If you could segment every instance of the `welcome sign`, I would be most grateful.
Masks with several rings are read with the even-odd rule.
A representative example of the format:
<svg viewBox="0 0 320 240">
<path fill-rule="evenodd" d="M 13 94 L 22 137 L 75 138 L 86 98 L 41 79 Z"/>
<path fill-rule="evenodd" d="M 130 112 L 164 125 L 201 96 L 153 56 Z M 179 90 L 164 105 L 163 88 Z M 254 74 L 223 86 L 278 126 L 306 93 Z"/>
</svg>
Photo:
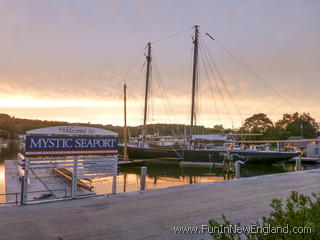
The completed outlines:
<svg viewBox="0 0 320 240">
<path fill-rule="evenodd" d="M 27 132 L 26 141 L 26 150 L 25 154 L 28 156 L 59 155 L 105 155 L 116 154 L 118 150 L 118 141 L 117 134 L 107 130 L 89 127 L 69 126 L 63 126 L 61 127 L 55 127 L 38 129 Z M 98 135 L 93 135 L 94 132 Z"/>
</svg>

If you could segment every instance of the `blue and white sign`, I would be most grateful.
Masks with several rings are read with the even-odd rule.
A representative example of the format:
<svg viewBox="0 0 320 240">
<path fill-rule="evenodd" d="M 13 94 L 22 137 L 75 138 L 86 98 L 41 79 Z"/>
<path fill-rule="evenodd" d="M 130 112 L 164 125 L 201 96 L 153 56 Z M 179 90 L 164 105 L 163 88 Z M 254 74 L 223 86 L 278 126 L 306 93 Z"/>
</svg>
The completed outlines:
<svg viewBox="0 0 320 240">
<path fill-rule="evenodd" d="M 38 129 L 27 132 L 26 141 L 26 156 L 59 155 L 105 155 L 116 154 L 118 150 L 118 141 L 117 134 L 107 130 L 95 128 L 75 126 L 64 126 L 60 127 L 55 127 Z"/>
</svg>

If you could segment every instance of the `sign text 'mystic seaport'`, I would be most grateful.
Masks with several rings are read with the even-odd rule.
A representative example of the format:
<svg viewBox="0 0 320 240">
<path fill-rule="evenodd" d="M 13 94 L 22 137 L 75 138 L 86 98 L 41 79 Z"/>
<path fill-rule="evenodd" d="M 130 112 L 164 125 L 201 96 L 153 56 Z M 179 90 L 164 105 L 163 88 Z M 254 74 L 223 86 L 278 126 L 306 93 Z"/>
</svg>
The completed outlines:
<svg viewBox="0 0 320 240">
<path fill-rule="evenodd" d="M 118 144 L 118 138 L 111 136 L 36 136 L 30 135 L 26 137 L 26 155 L 56 155 L 79 154 L 83 155 L 98 154 L 113 154 L 117 152 Z"/>
</svg>

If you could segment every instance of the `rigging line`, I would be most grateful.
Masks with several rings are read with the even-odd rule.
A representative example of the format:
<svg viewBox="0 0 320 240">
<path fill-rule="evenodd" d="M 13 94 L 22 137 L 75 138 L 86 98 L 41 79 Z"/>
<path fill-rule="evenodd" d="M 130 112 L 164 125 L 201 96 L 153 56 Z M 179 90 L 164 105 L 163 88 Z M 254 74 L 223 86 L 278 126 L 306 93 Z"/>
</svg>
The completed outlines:
<svg viewBox="0 0 320 240">
<path fill-rule="evenodd" d="M 140 53 L 133 63 L 129 68 L 126 73 L 125 73 L 121 79 L 125 81 L 126 83 L 126 78 L 135 65 L 137 64 L 140 59 L 144 54 L 142 52 L 142 54 Z"/>
<path fill-rule="evenodd" d="M 192 28 L 185 29 L 176 33 L 169 35 L 165 37 L 152 42 L 151 43 L 151 44 L 158 43 L 158 42 L 166 40 L 174 37 L 188 31 L 192 29 L 194 27 L 190 27 Z"/>
<path fill-rule="evenodd" d="M 121 90 L 115 98 L 115 100 L 118 100 L 118 103 L 116 103 L 112 106 L 110 111 L 113 112 L 109 115 L 112 123 L 111 123 L 112 125 L 115 121 L 119 119 L 119 115 L 121 115 L 122 110 L 120 102 L 123 101 L 123 93 Z M 120 110 L 121 108 L 121 112 Z"/>
<path fill-rule="evenodd" d="M 113 99 L 117 93 L 118 89 L 121 85 L 122 81 L 126 82 L 125 78 L 126 78 L 133 68 L 138 62 L 143 54 L 139 53 L 139 54 L 129 68 L 123 76 L 122 75 L 121 81 L 119 81 L 115 88 L 113 88 L 117 90 L 113 92 L 111 96 L 111 99 Z M 98 110 L 99 112 L 102 108 L 103 107 L 99 107 L 97 111 L 93 115 L 91 119 L 90 118 L 90 122 L 94 120 L 96 119 L 94 118 L 96 118 L 98 114 L 99 116 Z"/>
<path fill-rule="evenodd" d="M 204 46 L 207 51 L 212 62 L 217 72 L 217 73 L 221 80 L 225 88 L 227 93 L 236 109 L 240 117 L 241 121 L 243 121 L 243 118 L 241 113 L 231 94 L 229 89 L 218 67 L 217 66 L 217 65 L 213 59 L 212 55 L 209 50 L 204 41 L 203 42 L 201 35 L 200 37 L 200 42 L 203 43 Z"/>
<path fill-rule="evenodd" d="M 142 55 L 143 57 L 144 53 L 139 53 L 139 54 L 132 64 L 131 64 L 129 68 L 125 73 L 120 79 L 120 80 L 116 86 L 115 89 L 117 89 L 120 85 L 121 89 L 122 91 L 121 83 L 126 82 L 126 79 L 125 79 L 131 71 L 136 64 L 137 64 L 141 57 Z M 113 96 L 111 97 L 113 97 L 117 94 L 115 93 L 111 95 Z"/>
<path fill-rule="evenodd" d="M 104 107 L 105 106 L 100 106 L 100 108 L 99 106 L 93 115 L 92 113 L 92 117 L 91 117 L 89 122 L 94 121 L 97 116 L 101 114 L 99 113 L 101 109 L 102 110 Z M 118 84 L 115 90 L 113 91 L 112 96 L 110 99 L 115 99 L 113 98 L 117 95 L 115 94 L 120 94 L 117 92 L 121 90 L 117 89 L 122 85 Z"/>
<path fill-rule="evenodd" d="M 143 118 L 144 108 L 142 104 L 142 101 L 138 99 L 138 98 L 130 89 L 128 92 L 133 99 L 133 101 L 132 101 L 135 107 L 137 107 L 139 113 L 139 111 L 142 113 L 137 115 L 141 117 L 136 118 L 137 120 L 136 119 L 137 124 L 141 124 L 139 123 L 143 122 Z"/>
<path fill-rule="evenodd" d="M 91 122 L 95 120 L 97 116 L 103 114 L 99 111 L 102 110 L 104 108 L 108 108 L 108 106 L 99 106 L 97 110 L 93 116 L 90 120 L 89 122 Z M 111 99 L 117 99 L 121 96 L 119 95 L 122 94 L 122 91 L 119 91 L 117 94 L 117 91 L 114 91 L 113 95 Z M 115 106 L 112 106 L 111 109 L 114 110 Z M 113 113 L 115 112 L 113 111 L 112 111 Z"/>
<path fill-rule="evenodd" d="M 236 56 L 233 54 L 232 54 L 230 50 L 229 50 L 223 45 L 206 32 L 206 35 L 212 40 L 220 47 L 230 56 L 235 60 L 249 72 L 254 76 L 261 81 L 270 89 L 284 101 L 293 107 L 295 107 L 287 98 L 282 95 L 275 89 L 265 80 L 259 75 L 254 71 L 247 65 Z"/>
<path fill-rule="evenodd" d="M 134 101 L 133 101 L 139 109 L 143 112 L 143 108 L 144 110 L 143 105 L 141 100 L 139 100 L 139 98 L 132 92 L 130 91 L 132 90 L 127 91 L 130 93 L 132 98 L 133 98 Z M 139 103 L 140 101 L 140 105 Z"/>
<path fill-rule="evenodd" d="M 160 75 L 159 69 L 155 55 L 153 55 L 153 59 L 154 67 L 155 74 L 158 82 L 159 88 L 162 90 L 161 93 L 164 99 L 164 103 L 165 109 L 169 117 L 170 121 L 172 120 L 171 117 L 172 115 L 173 117 L 173 111 L 170 104 L 169 103 L 169 98 L 167 94 L 166 93 L 161 76 Z"/>
<path fill-rule="evenodd" d="M 141 74 L 143 69 L 146 64 L 147 60 L 145 59 L 136 77 L 133 84 L 132 89 L 132 93 L 133 91 L 136 86 L 136 85 L 140 79 Z M 127 96 L 130 97 L 130 95 Z"/>
<path fill-rule="evenodd" d="M 201 49 L 202 48 L 202 52 L 204 53 L 205 58 L 208 64 L 209 68 L 214 80 L 217 87 L 218 92 L 222 100 L 222 102 L 227 112 L 227 114 L 233 126 L 233 120 L 231 116 L 230 112 L 225 102 L 224 97 L 221 90 L 218 82 L 214 72 L 211 65 L 210 66 L 210 62 L 206 52 L 204 51 L 203 51 L 203 47 L 202 47 L 201 40 L 199 45 Z"/>
<path fill-rule="evenodd" d="M 142 113 L 137 115 L 141 116 L 138 121 L 139 123 L 142 122 L 143 122 L 144 108 L 143 101 L 139 100 L 138 96 L 136 96 L 132 90 L 130 90 L 128 91 L 129 95 L 127 95 L 131 97 L 129 98 L 133 97 L 135 106 L 138 106 L 136 107 L 140 110 L 138 111 L 142 111 L 140 112 Z"/>
<path fill-rule="evenodd" d="M 215 96 L 210 80 L 209 74 L 207 68 L 202 52 L 202 48 L 200 46 L 200 53 L 204 67 L 207 79 L 209 85 L 209 89 L 212 97 L 213 99 L 215 109 L 216 113 L 218 116 L 218 121 L 220 125 L 221 123 L 220 114 L 218 110 Z"/>
<path fill-rule="evenodd" d="M 157 82 L 159 87 L 161 91 L 160 92 L 162 96 L 161 101 L 162 99 L 165 110 L 166 113 L 169 118 L 170 122 L 171 120 L 171 116 L 168 110 L 167 106 L 167 102 L 165 101 L 165 97 L 163 93 L 164 89 L 162 87 L 160 83 L 160 78 L 158 74 L 156 69 L 155 64 L 153 64 L 154 68 L 154 70 Z"/>
<path fill-rule="evenodd" d="M 145 60 L 141 66 L 140 70 L 139 70 L 138 74 L 137 74 L 131 89 L 133 93 L 133 91 L 134 91 L 137 84 L 140 79 L 140 77 L 142 73 L 142 71 L 146 64 L 147 60 Z M 131 91 L 128 96 L 129 98 L 130 96 Z"/>
<path fill-rule="evenodd" d="M 142 103 L 142 101 L 139 101 L 138 97 L 130 90 L 128 91 L 131 97 L 132 97 L 134 101 L 133 102 L 135 106 L 139 109 L 138 112 L 139 112 L 140 110 L 141 114 L 139 114 L 139 116 L 143 116 L 144 109 Z M 140 121 L 143 121 L 143 117 L 142 120 Z"/>
</svg>

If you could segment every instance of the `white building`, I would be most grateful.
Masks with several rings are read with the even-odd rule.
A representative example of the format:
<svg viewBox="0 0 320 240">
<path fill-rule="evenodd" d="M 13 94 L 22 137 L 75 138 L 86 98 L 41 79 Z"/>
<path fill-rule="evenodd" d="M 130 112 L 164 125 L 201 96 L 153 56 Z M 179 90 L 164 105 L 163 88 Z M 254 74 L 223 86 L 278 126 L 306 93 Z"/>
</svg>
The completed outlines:
<svg viewBox="0 0 320 240">
<path fill-rule="evenodd" d="M 308 143 L 306 151 L 307 153 L 307 157 L 311 157 L 320 158 L 320 142 L 313 142 L 309 144 Z M 320 137 L 319 137 L 316 139 L 320 140 Z"/>
</svg>

